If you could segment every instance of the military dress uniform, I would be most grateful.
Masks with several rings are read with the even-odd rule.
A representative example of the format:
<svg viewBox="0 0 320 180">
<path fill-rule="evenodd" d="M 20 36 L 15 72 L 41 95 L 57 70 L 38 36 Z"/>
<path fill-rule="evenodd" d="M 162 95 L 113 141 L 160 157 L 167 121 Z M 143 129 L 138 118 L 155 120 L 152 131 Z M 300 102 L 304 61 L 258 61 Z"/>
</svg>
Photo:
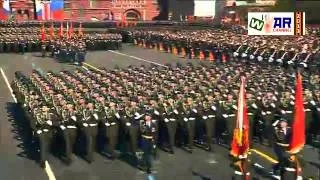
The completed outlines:
<svg viewBox="0 0 320 180">
<path fill-rule="evenodd" d="M 166 130 L 165 137 L 168 137 L 166 138 L 165 138 L 168 144 L 169 151 L 172 153 L 174 153 L 175 138 L 177 126 L 177 118 L 178 112 L 173 105 L 174 104 L 168 104 L 170 105 L 165 104 L 167 105 L 164 105 L 163 120 L 163 126 L 160 126 L 159 130 L 162 131 L 162 130 Z"/>
<path fill-rule="evenodd" d="M 157 132 L 156 131 L 156 124 L 150 119 L 151 120 L 147 120 L 141 124 L 141 131 L 142 141 L 143 156 L 144 164 L 146 167 L 146 169 L 147 173 L 151 173 L 152 163 L 152 151 L 157 148 L 156 147 L 155 136 Z M 150 114 L 149 115 L 151 118 Z"/>
<path fill-rule="evenodd" d="M 178 126 L 180 126 L 180 142 L 184 147 L 187 151 L 192 152 L 193 147 L 194 143 L 195 131 L 195 122 L 198 115 L 198 112 L 194 106 L 190 105 L 186 105 L 183 103 L 182 105 L 181 103 L 180 118 L 178 122 Z"/>
<path fill-rule="evenodd" d="M 140 122 L 142 115 L 139 113 L 137 108 L 127 107 L 125 107 L 124 111 L 122 117 L 121 115 L 122 128 L 124 131 L 124 133 L 126 141 L 129 141 L 129 147 L 127 150 L 130 148 L 131 152 L 136 156 L 136 154 L 138 151 L 138 137 Z"/>
<path fill-rule="evenodd" d="M 94 109 L 84 108 L 81 111 L 81 122 L 78 122 L 78 125 L 80 130 L 84 136 L 86 144 L 85 152 L 85 156 L 88 162 L 91 163 L 93 160 L 93 154 L 96 149 L 96 144 L 98 129 L 98 122 L 99 118 L 96 111 Z"/>
<path fill-rule="evenodd" d="M 216 108 L 215 104 L 211 104 L 211 107 L 209 103 L 210 102 L 204 101 L 203 102 L 200 108 L 198 109 L 200 117 L 198 117 L 197 121 L 199 125 L 197 127 L 197 134 L 198 141 L 204 141 L 205 143 L 205 147 L 203 147 L 207 150 L 211 150 L 211 146 L 213 134 L 215 133 L 216 113 Z"/>
<path fill-rule="evenodd" d="M 103 112 L 104 110 L 104 117 L 101 121 L 101 123 L 104 128 L 103 132 L 107 140 L 108 144 L 105 145 L 104 150 L 107 150 L 111 157 L 113 157 L 115 156 L 115 152 L 116 146 L 118 142 L 119 130 L 119 124 L 120 116 L 119 114 L 114 107 L 111 107 L 107 108 L 107 107 L 102 110 Z"/>
<path fill-rule="evenodd" d="M 288 149 L 291 136 L 291 130 L 289 127 L 283 128 L 282 128 L 278 126 L 274 127 L 274 137 L 275 141 L 274 146 L 274 150 L 279 162 L 279 163 L 274 166 L 274 171 L 281 170 L 285 165 L 288 158 L 288 154 L 287 151 Z M 284 119 L 280 119 L 280 123 L 282 121 L 287 121 Z"/>
<path fill-rule="evenodd" d="M 77 114 L 73 110 L 61 109 L 58 107 L 57 111 L 60 112 L 61 112 L 61 117 L 62 119 L 59 130 L 64 140 L 65 144 L 65 155 L 67 159 L 67 162 L 70 163 L 72 162 L 72 153 L 73 153 L 76 142 L 77 134 L 77 129 L 76 125 L 78 120 L 78 118 Z"/>
</svg>

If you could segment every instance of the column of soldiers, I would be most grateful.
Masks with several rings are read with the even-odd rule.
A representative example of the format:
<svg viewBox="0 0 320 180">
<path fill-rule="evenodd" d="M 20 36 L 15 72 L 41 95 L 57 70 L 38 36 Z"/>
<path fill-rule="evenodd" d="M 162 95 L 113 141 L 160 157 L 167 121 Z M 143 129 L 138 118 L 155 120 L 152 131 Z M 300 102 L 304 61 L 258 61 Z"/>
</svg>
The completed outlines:
<svg viewBox="0 0 320 180">
<path fill-rule="evenodd" d="M 8 28 L 0 27 L 0 53 L 12 53 L 10 52 L 18 53 L 33 52 L 40 51 L 41 43 L 39 39 L 38 30 L 38 28 L 21 28 L 23 27 L 18 28 L 14 28 L 12 27 Z"/>
<path fill-rule="evenodd" d="M 81 37 L 75 35 L 71 38 L 67 39 L 67 38 L 51 40 L 47 40 L 47 41 L 42 43 L 42 56 L 44 57 L 48 55 L 55 58 L 61 62 L 66 62 L 80 64 L 85 61 L 86 51 L 89 50 L 115 50 L 121 48 L 122 37 L 118 34 L 98 33 L 92 34 L 87 34 Z"/>
<path fill-rule="evenodd" d="M 169 52 L 185 58 L 205 60 L 220 62 L 225 62 L 231 60 L 245 60 L 249 63 L 258 63 L 264 65 L 277 65 L 282 66 L 291 71 L 295 68 L 307 69 L 311 72 L 319 71 L 320 67 L 319 54 L 319 38 L 315 34 L 311 33 L 303 37 L 288 36 L 284 37 L 275 36 L 269 37 L 253 36 L 249 36 L 243 33 L 239 33 L 231 29 L 187 30 L 155 30 L 149 29 L 147 30 L 138 30 L 132 31 L 133 37 L 135 44 L 143 46 L 146 48 L 154 48 L 165 52 Z"/>
<path fill-rule="evenodd" d="M 65 158 L 71 163 L 73 151 L 80 149 L 89 162 L 93 162 L 93 153 L 96 149 L 96 144 L 102 144 L 98 150 L 107 154 L 112 158 L 116 157 L 117 144 L 122 144 L 126 152 L 139 159 L 140 146 L 138 142 L 142 139 L 147 145 L 142 148 L 147 155 L 145 163 L 150 172 L 150 154 L 155 152 L 155 145 L 173 154 L 176 146 L 182 148 L 191 153 L 195 145 L 210 151 L 212 147 L 213 137 L 216 143 L 230 144 L 234 125 L 237 106 L 236 99 L 239 88 L 238 81 L 241 74 L 247 76 L 247 103 L 251 128 L 252 139 L 256 139 L 261 143 L 268 145 L 273 143 L 272 129 L 277 125 L 280 118 L 286 119 L 289 123 L 292 119 L 294 108 L 294 78 L 291 73 L 286 72 L 281 69 L 267 66 L 262 68 L 258 65 L 245 66 L 240 62 L 233 62 L 219 66 L 212 65 L 208 66 L 201 65 L 197 67 L 190 65 L 165 68 L 153 67 L 129 67 L 125 69 L 120 69 L 96 71 L 86 71 L 78 68 L 74 73 L 65 71 L 58 74 L 51 72 L 44 75 L 34 71 L 30 79 L 17 72 L 13 88 L 19 102 L 25 109 L 28 119 L 35 124 L 31 126 L 35 135 L 40 139 L 40 148 L 42 163 L 46 160 L 50 140 L 57 135 L 62 138 L 65 145 Z M 311 143 L 319 138 L 320 98 L 319 75 L 311 74 L 310 78 L 304 77 L 304 89 L 307 135 L 307 141 Z M 75 147 L 78 138 L 86 142 L 86 146 Z"/>
<path fill-rule="evenodd" d="M 72 62 L 80 63 L 85 60 L 86 50 L 116 50 L 121 48 L 122 38 L 121 34 L 103 33 L 98 33 L 86 34 L 80 37 L 75 34 L 71 38 L 67 39 L 68 38 L 51 37 L 47 34 L 44 41 L 40 39 L 40 28 L 36 27 L 0 27 L 0 53 L 9 53 L 13 52 L 17 53 L 34 52 L 40 52 L 43 57 L 47 56 L 54 57 L 63 62 Z"/>
</svg>

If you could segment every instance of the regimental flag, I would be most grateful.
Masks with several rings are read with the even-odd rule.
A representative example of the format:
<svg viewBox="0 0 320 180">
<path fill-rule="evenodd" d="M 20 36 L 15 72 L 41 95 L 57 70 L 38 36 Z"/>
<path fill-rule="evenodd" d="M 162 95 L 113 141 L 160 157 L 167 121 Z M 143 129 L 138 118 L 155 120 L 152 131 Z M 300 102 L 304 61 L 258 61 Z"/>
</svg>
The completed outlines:
<svg viewBox="0 0 320 180">
<path fill-rule="evenodd" d="M 0 11 L 0 20 L 7 20 L 9 17 L 11 11 L 10 4 L 10 0 L 3 0 L 1 6 L 2 4 L 2 7 Z"/>
<path fill-rule="evenodd" d="M 63 22 L 61 22 L 59 31 L 59 35 L 61 39 L 64 37 L 64 33 L 63 30 L 64 32 L 63 27 Z"/>
<path fill-rule="evenodd" d="M 41 33 L 41 41 L 44 42 L 45 42 L 45 29 L 44 24 L 42 24 Z"/>
<path fill-rule="evenodd" d="M 305 116 L 303 100 L 303 95 L 302 78 L 299 72 L 296 79 L 295 99 L 294 119 L 292 125 L 292 134 L 291 141 L 289 147 L 289 151 L 291 154 L 295 154 L 302 150 L 305 144 Z"/>
<path fill-rule="evenodd" d="M 78 36 L 80 37 L 84 36 L 83 35 L 82 23 L 80 22 L 78 30 Z"/>
<path fill-rule="evenodd" d="M 234 130 L 233 137 L 231 145 L 231 149 L 230 154 L 235 157 L 239 158 L 242 157 L 246 157 L 249 150 L 249 122 L 247 112 L 246 102 L 245 83 L 245 78 L 241 76 L 241 84 L 238 101 L 236 125 Z"/>
<path fill-rule="evenodd" d="M 53 40 L 55 38 L 54 27 L 53 23 L 51 23 L 50 32 L 50 39 Z"/>
</svg>

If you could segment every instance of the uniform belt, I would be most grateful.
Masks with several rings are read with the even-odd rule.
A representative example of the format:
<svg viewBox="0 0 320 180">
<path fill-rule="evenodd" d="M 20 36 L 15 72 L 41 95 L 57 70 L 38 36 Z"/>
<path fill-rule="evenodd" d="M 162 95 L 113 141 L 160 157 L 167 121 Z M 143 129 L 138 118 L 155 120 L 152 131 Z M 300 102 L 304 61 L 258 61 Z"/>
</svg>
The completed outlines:
<svg viewBox="0 0 320 180">
<path fill-rule="evenodd" d="M 276 144 L 284 147 L 288 147 L 289 145 L 290 144 L 286 144 L 277 142 Z"/>
<path fill-rule="evenodd" d="M 76 126 L 72 126 L 71 125 L 67 126 L 67 128 L 72 129 L 72 128 L 76 128 Z"/>
<path fill-rule="evenodd" d="M 239 171 L 235 171 L 234 174 L 239 175 L 243 175 L 243 173 Z M 248 171 L 246 174 L 247 176 L 251 174 L 249 173 Z"/>
<path fill-rule="evenodd" d="M 97 123 L 93 123 L 95 124 L 89 124 L 90 128 L 91 127 L 97 126 Z"/>
<path fill-rule="evenodd" d="M 295 172 L 296 170 L 297 169 L 293 168 L 286 167 L 285 170 L 291 172 Z"/>
<path fill-rule="evenodd" d="M 143 138 L 149 139 L 153 139 L 153 136 L 142 135 Z"/>
</svg>

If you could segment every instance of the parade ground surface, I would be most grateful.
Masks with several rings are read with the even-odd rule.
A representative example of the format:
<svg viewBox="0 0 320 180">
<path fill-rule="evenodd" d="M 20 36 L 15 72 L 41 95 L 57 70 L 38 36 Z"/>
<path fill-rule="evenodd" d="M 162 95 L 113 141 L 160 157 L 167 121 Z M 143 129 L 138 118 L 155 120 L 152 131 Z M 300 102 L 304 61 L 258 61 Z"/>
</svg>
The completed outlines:
<svg viewBox="0 0 320 180">
<path fill-rule="evenodd" d="M 74 155 L 74 160 L 71 165 L 67 165 L 60 159 L 51 154 L 46 168 L 42 169 L 34 159 L 34 155 L 24 137 L 26 133 L 22 125 L 23 121 L 22 114 L 15 104 L 15 100 L 9 87 L 9 83 L 13 80 L 15 71 L 21 71 L 30 75 L 32 68 L 39 68 L 45 72 L 49 70 L 55 71 L 64 70 L 74 70 L 76 66 L 65 64 L 60 64 L 50 58 L 42 58 L 36 53 L 23 55 L 17 54 L 0 54 L 0 66 L 1 70 L 0 87 L 0 167 L 1 180 L 44 180 L 48 179 L 67 180 L 98 180 L 102 179 L 121 180 L 142 180 L 146 179 L 167 180 L 182 180 L 205 179 L 223 180 L 231 179 L 233 173 L 228 156 L 228 148 L 221 145 L 213 145 L 213 152 L 207 152 L 196 147 L 192 154 L 176 147 L 175 154 L 172 154 L 159 150 L 159 158 L 154 161 L 154 169 L 153 174 L 149 175 L 132 166 L 126 156 L 122 156 L 115 160 L 111 160 L 95 152 L 95 161 L 89 165 L 81 156 Z M 167 63 L 182 63 L 191 62 L 197 66 L 199 60 L 187 60 L 176 57 L 170 54 L 158 52 L 151 49 L 144 49 L 130 45 L 124 45 L 123 49 L 119 51 L 110 51 L 88 52 L 85 68 L 97 68 L 104 67 L 108 69 L 112 69 L 117 65 L 120 67 L 147 65 L 154 64 L 159 66 L 163 66 Z M 273 179 L 269 174 L 275 158 L 275 156 L 271 148 L 265 146 L 254 144 L 250 157 L 251 161 L 255 164 L 252 173 L 261 179 Z M 311 177 L 318 179 L 319 171 L 314 163 L 320 162 L 316 149 L 306 146 L 303 153 L 304 165 L 304 177 Z"/>
</svg>

